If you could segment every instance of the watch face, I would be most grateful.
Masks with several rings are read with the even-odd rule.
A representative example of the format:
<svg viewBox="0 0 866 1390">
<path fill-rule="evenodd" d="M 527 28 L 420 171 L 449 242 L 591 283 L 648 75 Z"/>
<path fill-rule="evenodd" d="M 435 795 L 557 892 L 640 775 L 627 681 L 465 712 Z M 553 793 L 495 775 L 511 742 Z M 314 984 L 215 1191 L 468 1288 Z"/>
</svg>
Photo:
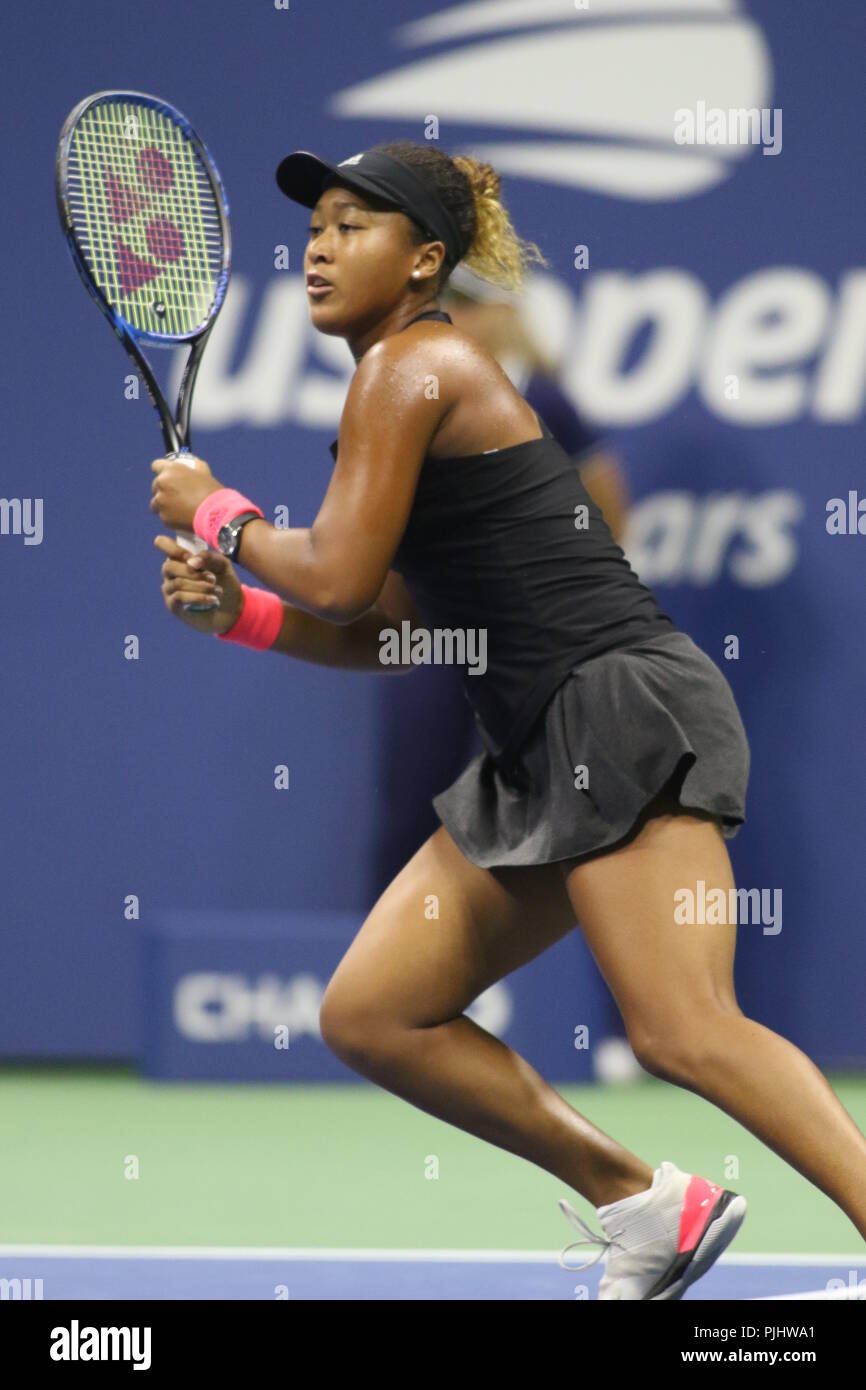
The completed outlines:
<svg viewBox="0 0 866 1390">
<path fill-rule="evenodd" d="M 236 542 L 235 539 L 235 534 L 231 525 L 227 523 L 222 526 L 218 533 L 218 545 L 221 552 L 225 555 L 230 558 L 233 554 Z"/>
</svg>

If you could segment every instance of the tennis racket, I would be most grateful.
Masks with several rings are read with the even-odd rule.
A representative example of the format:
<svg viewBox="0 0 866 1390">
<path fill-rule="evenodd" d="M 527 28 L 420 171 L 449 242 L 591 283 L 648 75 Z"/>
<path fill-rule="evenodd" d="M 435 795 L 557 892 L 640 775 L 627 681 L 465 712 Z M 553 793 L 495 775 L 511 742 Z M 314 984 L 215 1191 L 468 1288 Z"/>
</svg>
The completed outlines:
<svg viewBox="0 0 866 1390">
<path fill-rule="evenodd" d="M 61 222 L 77 272 L 136 365 L 158 415 L 167 456 L 184 463 L 190 452 L 190 413 L 193 390 L 205 346 L 224 299 L 230 273 L 231 241 L 228 206 L 220 175 L 204 145 L 181 112 L 156 97 L 138 92 L 103 91 L 87 97 L 74 108 L 62 127 L 56 159 L 56 195 Z M 173 416 L 141 345 L 160 347 L 190 346 Z M 197 554 L 208 547 L 193 533 L 177 533 L 178 543 Z"/>
</svg>

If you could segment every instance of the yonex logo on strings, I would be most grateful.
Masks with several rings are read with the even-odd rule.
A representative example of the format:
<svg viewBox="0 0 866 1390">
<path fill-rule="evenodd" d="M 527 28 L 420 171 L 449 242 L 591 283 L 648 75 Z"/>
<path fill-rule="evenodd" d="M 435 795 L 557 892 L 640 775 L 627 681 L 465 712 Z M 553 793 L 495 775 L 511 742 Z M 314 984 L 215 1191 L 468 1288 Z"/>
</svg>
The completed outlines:
<svg viewBox="0 0 866 1390">
<path fill-rule="evenodd" d="M 149 213 L 152 196 L 168 196 L 175 185 L 174 171 L 170 161 L 156 147 L 148 146 L 137 153 L 135 163 L 136 173 L 142 192 L 138 192 L 107 166 L 104 170 L 104 189 L 111 223 L 118 227 L 134 224 L 139 215 Z M 163 274 L 167 266 L 181 259 L 184 253 L 184 243 L 180 228 L 162 213 L 151 213 L 144 227 L 143 235 L 152 260 L 143 258 L 114 231 L 114 244 L 121 287 L 125 294 L 133 293 L 146 283 Z"/>
</svg>

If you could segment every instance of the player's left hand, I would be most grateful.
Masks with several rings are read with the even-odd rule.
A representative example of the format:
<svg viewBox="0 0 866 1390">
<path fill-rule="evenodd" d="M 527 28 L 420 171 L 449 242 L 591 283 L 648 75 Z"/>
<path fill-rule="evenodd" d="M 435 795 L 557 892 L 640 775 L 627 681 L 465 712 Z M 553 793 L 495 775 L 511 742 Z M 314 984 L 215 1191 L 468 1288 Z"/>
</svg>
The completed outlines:
<svg viewBox="0 0 866 1390">
<path fill-rule="evenodd" d="M 153 497 L 149 508 L 157 514 L 168 529 L 191 531 L 196 510 L 203 499 L 211 493 L 221 489 L 223 485 L 215 479 L 205 461 L 193 455 L 189 455 L 190 463 L 184 463 L 164 457 L 153 460 L 150 468 L 157 474 L 152 484 Z"/>
</svg>

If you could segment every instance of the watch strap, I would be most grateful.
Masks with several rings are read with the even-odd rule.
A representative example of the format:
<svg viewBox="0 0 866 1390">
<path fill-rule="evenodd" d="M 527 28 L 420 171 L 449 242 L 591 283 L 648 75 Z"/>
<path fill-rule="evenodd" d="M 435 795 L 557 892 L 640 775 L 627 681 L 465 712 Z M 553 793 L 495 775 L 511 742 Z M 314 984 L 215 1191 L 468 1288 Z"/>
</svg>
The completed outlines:
<svg viewBox="0 0 866 1390">
<path fill-rule="evenodd" d="M 241 533 L 245 524 L 254 519 L 260 519 L 263 515 L 257 510 L 249 510 L 241 513 L 225 523 L 223 529 L 228 529 L 232 535 L 232 549 L 228 554 L 228 558 L 234 558 L 237 554 L 239 548 Z"/>
<path fill-rule="evenodd" d="M 205 497 L 196 510 L 193 522 L 193 531 L 213 549 L 218 549 L 218 537 L 220 529 L 230 520 L 250 511 L 263 518 L 263 514 L 248 497 L 233 489 L 224 488 L 216 490 Z"/>
</svg>

